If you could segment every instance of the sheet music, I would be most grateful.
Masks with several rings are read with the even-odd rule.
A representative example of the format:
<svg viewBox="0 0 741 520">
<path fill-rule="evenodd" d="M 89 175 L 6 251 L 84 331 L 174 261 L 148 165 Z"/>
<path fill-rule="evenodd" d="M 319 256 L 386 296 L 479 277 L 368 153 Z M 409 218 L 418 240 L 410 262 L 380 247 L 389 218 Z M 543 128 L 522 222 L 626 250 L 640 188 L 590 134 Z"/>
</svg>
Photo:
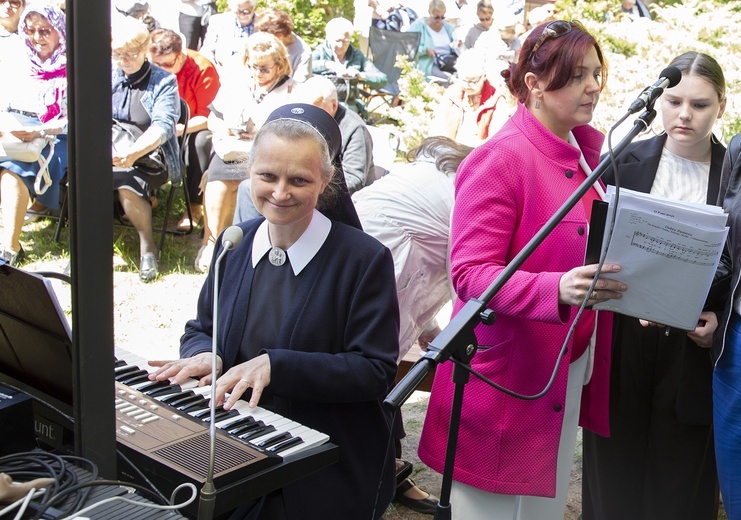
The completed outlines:
<svg viewBox="0 0 741 520">
<path fill-rule="evenodd" d="M 612 240 L 607 251 L 606 262 L 621 264 L 622 268 L 620 274 L 604 276 L 624 281 L 629 288 L 621 300 L 611 300 L 594 306 L 595 309 L 608 310 L 687 330 L 693 330 L 696 326 L 721 255 L 728 230 L 726 226 L 727 215 L 719 207 L 673 201 L 621 188 Z M 613 205 L 614 187 L 609 186 L 606 200 Z M 612 211 L 608 211 L 608 221 L 605 227 L 605 240 Z"/>
</svg>

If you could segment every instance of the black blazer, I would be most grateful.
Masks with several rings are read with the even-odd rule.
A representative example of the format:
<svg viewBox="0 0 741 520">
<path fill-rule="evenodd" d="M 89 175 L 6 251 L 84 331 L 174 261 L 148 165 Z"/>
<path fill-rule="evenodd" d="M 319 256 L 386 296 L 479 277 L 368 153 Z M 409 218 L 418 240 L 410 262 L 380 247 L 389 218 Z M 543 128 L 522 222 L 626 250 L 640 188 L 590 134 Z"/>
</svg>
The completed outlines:
<svg viewBox="0 0 741 520">
<path fill-rule="evenodd" d="M 675 372 L 677 376 L 675 410 L 679 421 L 688 424 L 710 424 L 712 419 L 712 376 L 713 364 L 710 349 L 701 348 L 688 339 L 685 332 L 672 330 L 667 338 L 664 334 L 663 329 L 642 327 L 636 318 L 616 314 L 613 329 L 613 356 L 617 358 L 622 345 L 628 343 L 670 343 L 681 349 L 678 367 Z M 616 160 L 618 170 L 620 177 L 620 186 L 636 191 L 648 193 L 653 184 L 666 137 L 663 135 L 646 140 L 631 143 Z M 706 202 L 713 205 L 717 204 L 722 166 L 726 148 L 719 143 L 712 145 L 711 164 Z M 610 167 L 603 177 L 605 183 L 615 185 L 614 172 Z M 611 391 L 611 400 L 619 398 L 620 389 L 612 384 Z M 612 363 L 613 373 L 621 368 L 618 363 Z"/>
<path fill-rule="evenodd" d="M 376 240 L 358 229 L 333 221 L 329 236 L 316 255 L 303 270 L 295 298 L 285 317 L 274 348 L 266 346 L 271 365 L 270 389 L 274 398 L 274 412 L 329 435 L 330 441 L 340 446 L 340 462 L 282 488 L 289 519 L 379 519 L 394 496 L 395 470 L 393 450 L 386 450 L 391 435 L 390 412 L 382 405 L 396 374 L 398 349 L 399 319 L 393 260 L 390 251 Z M 253 237 L 263 217 L 238 224 L 245 234 L 241 244 L 225 256 L 221 268 L 218 344 L 225 371 L 233 365 L 242 342 L 254 271 L 251 259 Z M 211 349 L 213 279 L 215 271 L 211 269 L 199 297 L 197 318 L 188 322 L 181 342 L 180 357 L 188 357 Z M 374 516 L 374 501 L 381 480 L 380 498 Z"/>
</svg>

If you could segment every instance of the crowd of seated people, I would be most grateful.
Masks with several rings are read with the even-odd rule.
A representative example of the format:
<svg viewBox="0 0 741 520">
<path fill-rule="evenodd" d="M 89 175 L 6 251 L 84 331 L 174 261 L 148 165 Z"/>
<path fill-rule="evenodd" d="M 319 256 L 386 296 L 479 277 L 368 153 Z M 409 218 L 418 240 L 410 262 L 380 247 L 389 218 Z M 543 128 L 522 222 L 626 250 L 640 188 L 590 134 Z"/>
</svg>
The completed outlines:
<svg viewBox="0 0 741 520">
<path fill-rule="evenodd" d="M 127 157 L 115 156 L 113 167 L 119 214 L 138 230 L 140 246 L 140 279 L 150 281 L 157 277 L 159 252 L 153 241 L 152 210 L 157 203 L 156 191 L 171 178 L 184 179 L 191 204 L 174 227 L 183 233 L 203 223 L 203 243 L 193 263 L 200 272 L 208 270 L 214 242 L 222 230 L 234 219 L 238 187 L 245 176 L 240 164 L 248 152 L 251 138 L 272 109 L 293 99 L 321 105 L 336 119 L 346 138 L 343 156 L 346 188 L 351 195 L 374 181 L 373 144 L 363 121 L 363 104 L 358 83 L 375 89 L 384 86 L 387 77 L 352 42 L 356 29 L 348 19 L 336 18 L 326 23 L 326 38 L 313 49 L 296 33 L 290 14 L 274 8 L 256 9 L 254 2 L 230 0 L 224 13 L 210 15 L 213 9 L 206 0 L 183 0 L 178 12 L 147 23 L 151 15 L 147 1 L 115 1 L 112 10 L 113 27 L 126 18 L 130 32 L 137 21 L 149 31 L 148 38 L 122 44 L 114 56 L 114 111 L 118 119 L 138 126 L 142 135 Z M 25 134 L 27 140 L 42 133 L 50 145 L 57 144 L 53 160 L 39 176 L 51 178 L 44 194 L 34 187 L 38 166 L 32 162 L 21 168 L 2 163 L 3 225 L 0 243 L 3 255 L 17 263 L 24 257 L 19 238 L 24 221 L 58 208 L 60 180 L 66 173 L 65 109 L 64 89 L 53 88 L 64 74 L 65 37 L 53 38 L 57 31 L 18 29 L 26 0 L 7 0 L 0 5 L 1 30 L 13 37 L 1 38 L 0 70 L 26 71 L 36 63 L 45 74 L 42 81 L 34 74 L 31 83 L 54 90 L 58 114 L 46 122 L 37 117 L 33 125 L 44 125 Z M 16 114 L 38 114 L 42 108 L 30 106 L 18 92 L 33 92 L 19 81 L 0 83 L 0 108 Z M 189 106 L 184 171 L 180 173 L 175 160 L 184 125 L 179 122 L 179 97 Z M 415 20 L 427 34 L 430 22 L 438 25 L 448 41 L 444 4 L 432 0 L 430 16 Z M 161 154 L 167 171 L 144 174 L 134 163 L 156 150 Z M 168 85 L 167 102 L 178 106 L 145 106 L 138 103 L 148 89 L 158 95 L 163 94 L 155 85 Z M 181 32 L 182 27 L 160 27 L 160 20 L 176 20 L 182 25 L 193 24 L 198 12 L 204 15 L 199 19 L 206 29 L 196 37 Z M 317 80 L 299 96 L 296 86 L 316 76 L 329 79 L 334 88 Z M 454 85 L 472 84 L 481 76 L 447 75 Z M 477 13 L 487 19 L 488 0 L 480 1 Z M 33 57 L 43 47 L 53 53 L 52 58 Z M 138 84 L 130 79 L 139 73 L 146 77 Z M 435 131 L 437 135 L 455 136 L 446 131 Z M 168 73 L 174 74 L 176 81 L 170 85 Z M 42 46 L 25 43 L 40 39 Z M 479 18 L 481 25 L 492 21 Z"/>
</svg>

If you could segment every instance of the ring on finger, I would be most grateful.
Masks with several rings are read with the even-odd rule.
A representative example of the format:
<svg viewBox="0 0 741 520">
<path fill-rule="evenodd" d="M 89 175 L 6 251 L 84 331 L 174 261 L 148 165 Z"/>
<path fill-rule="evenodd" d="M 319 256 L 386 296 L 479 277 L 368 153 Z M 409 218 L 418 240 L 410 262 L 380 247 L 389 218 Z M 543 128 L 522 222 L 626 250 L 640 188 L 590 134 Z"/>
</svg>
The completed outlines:
<svg viewBox="0 0 741 520">
<path fill-rule="evenodd" d="M 250 386 L 249 382 L 245 379 L 240 379 L 239 383 L 243 383 L 248 387 Z"/>
</svg>

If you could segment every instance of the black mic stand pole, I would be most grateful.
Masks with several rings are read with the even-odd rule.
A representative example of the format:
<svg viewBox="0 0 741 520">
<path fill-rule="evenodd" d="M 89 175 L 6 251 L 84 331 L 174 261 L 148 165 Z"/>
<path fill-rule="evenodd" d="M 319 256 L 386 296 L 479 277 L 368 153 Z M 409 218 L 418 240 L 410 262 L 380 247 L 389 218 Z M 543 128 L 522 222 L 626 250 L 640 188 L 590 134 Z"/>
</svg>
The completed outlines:
<svg viewBox="0 0 741 520">
<path fill-rule="evenodd" d="M 470 362 L 477 350 L 477 342 L 473 328 L 481 322 L 490 326 L 495 320 L 494 312 L 486 308 L 487 304 L 547 237 L 556 226 L 581 199 L 598 179 L 603 175 L 611 163 L 611 156 L 606 156 L 587 178 L 505 268 L 478 299 L 469 300 L 430 344 L 425 355 L 412 366 L 407 374 L 388 395 L 384 403 L 397 409 L 405 402 L 435 364 L 440 364 L 452 357 L 456 361 L 453 371 L 454 392 L 440 499 L 434 516 L 435 520 L 451 519 L 450 494 L 452 483 L 464 388 L 469 379 Z M 633 127 L 613 150 L 613 157 L 617 157 L 638 134 L 649 128 L 656 115 L 652 102 L 636 120 Z"/>
</svg>

